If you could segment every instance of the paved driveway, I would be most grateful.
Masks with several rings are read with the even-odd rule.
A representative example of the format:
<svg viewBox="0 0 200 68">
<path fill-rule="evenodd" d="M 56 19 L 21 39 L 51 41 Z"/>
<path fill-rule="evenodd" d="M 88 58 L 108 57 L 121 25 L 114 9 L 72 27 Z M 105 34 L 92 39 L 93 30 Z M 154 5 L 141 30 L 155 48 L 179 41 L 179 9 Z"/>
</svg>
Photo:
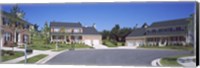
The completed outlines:
<svg viewBox="0 0 200 68">
<path fill-rule="evenodd" d="M 83 50 L 71 51 L 67 51 L 58 55 L 47 62 L 45 63 L 48 64 L 59 64 L 76 65 L 109 65 L 132 66 L 151 66 L 151 61 L 157 58 L 171 56 L 179 55 L 190 54 L 190 52 L 186 51 L 182 51 L 164 50 L 160 50 L 142 49 L 99 49 L 95 50 Z"/>
</svg>

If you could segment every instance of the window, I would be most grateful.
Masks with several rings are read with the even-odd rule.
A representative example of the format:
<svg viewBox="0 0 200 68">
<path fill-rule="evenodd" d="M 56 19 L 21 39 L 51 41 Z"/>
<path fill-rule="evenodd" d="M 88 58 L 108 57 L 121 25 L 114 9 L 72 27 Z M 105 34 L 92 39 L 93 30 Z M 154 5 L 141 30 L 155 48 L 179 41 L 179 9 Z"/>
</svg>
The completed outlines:
<svg viewBox="0 0 200 68">
<path fill-rule="evenodd" d="M 21 23 L 17 22 L 15 23 L 15 27 L 19 26 L 20 24 Z"/>
<path fill-rule="evenodd" d="M 5 34 L 5 41 L 11 41 L 11 34 L 7 32 Z"/>
<path fill-rule="evenodd" d="M 78 39 L 81 40 L 82 38 L 82 36 L 79 36 Z"/>
<path fill-rule="evenodd" d="M 181 27 L 176 27 L 177 32 L 178 31 L 181 31 Z"/>
<path fill-rule="evenodd" d="M 74 33 L 79 33 L 79 29 L 74 29 Z"/>
<path fill-rule="evenodd" d="M 74 40 L 76 38 L 73 36 L 71 36 L 71 39 Z"/>
<path fill-rule="evenodd" d="M 23 39 L 24 43 L 27 43 L 28 41 L 28 35 L 23 35 Z"/>
<path fill-rule="evenodd" d="M 169 28 L 169 31 L 172 32 L 173 30 L 173 28 Z"/>
<path fill-rule="evenodd" d="M 153 29 L 152 32 L 155 33 L 156 31 L 157 30 Z"/>
<path fill-rule="evenodd" d="M 23 27 L 25 28 L 23 29 L 28 29 L 29 27 L 28 23 L 27 25 L 26 23 Z"/>
<path fill-rule="evenodd" d="M 66 32 L 69 33 L 71 32 L 71 29 L 66 29 Z"/>
<path fill-rule="evenodd" d="M 10 21 L 9 20 L 8 18 L 2 18 L 3 22 L 3 25 L 8 25 Z"/>
<path fill-rule="evenodd" d="M 57 38 L 59 39 L 64 39 L 64 36 L 62 35 Z"/>
<path fill-rule="evenodd" d="M 54 28 L 54 32 L 59 32 L 60 29 L 58 28 Z"/>
</svg>

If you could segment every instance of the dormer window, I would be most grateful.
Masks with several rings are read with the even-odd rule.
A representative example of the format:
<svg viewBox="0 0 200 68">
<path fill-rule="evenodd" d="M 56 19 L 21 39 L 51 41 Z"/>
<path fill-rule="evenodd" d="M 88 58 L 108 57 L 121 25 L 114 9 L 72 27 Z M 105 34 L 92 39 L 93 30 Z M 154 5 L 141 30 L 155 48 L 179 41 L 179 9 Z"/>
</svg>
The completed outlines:
<svg viewBox="0 0 200 68">
<path fill-rule="evenodd" d="M 79 33 L 80 32 L 79 29 L 74 29 L 74 33 Z"/>
<path fill-rule="evenodd" d="M 59 32 L 60 29 L 58 28 L 54 28 L 54 32 Z"/>
<path fill-rule="evenodd" d="M 3 16 L 2 21 L 3 19 L 3 25 L 8 25 L 10 21 L 9 20 L 8 18 L 4 18 Z"/>
<path fill-rule="evenodd" d="M 15 23 L 15 27 L 17 27 L 21 24 L 18 22 L 17 22 Z"/>
<path fill-rule="evenodd" d="M 26 23 L 24 26 L 24 29 L 28 29 L 29 27 L 28 23 L 27 25 Z"/>
</svg>

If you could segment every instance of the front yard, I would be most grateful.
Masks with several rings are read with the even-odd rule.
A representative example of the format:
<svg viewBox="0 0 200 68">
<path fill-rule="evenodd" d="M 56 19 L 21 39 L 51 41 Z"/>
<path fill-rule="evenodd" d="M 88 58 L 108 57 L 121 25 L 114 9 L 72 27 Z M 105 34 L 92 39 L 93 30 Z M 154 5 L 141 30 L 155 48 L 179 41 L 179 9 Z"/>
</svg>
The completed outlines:
<svg viewBox="0 0 200 68">
<path fill-rule="evenodd" d="M 165 46 L 161 47 L 157 46 L 139 46 L 139 48 L 146 48 L 159 49 L 167 49 L 180 50 L 187 50 L 192 51 L 193 49 L 193 47 L 191 46 Z"/>
<path fill-rule="evenodd" d="M 113 47 L 124 46 L 124 42 L 117 42 L 109 40 L 103 40 L 103 44 L 109 47 Z"/>
<path fill-rule="evenodd" d="M 49 56 L 45 54 L 41 54 L 36 56 L 35 56 L 27 59 L 27 63 L 35 63 L 40 60 L 46 57 L 47 56 Z M 21 61 L 18 63 L 24 63 L 25 60 Z"/>
<path fill-rule="evenodd" d="M 8 51 L 4 51 L 4 50 L 1 52 L 5 54 L 2 54 L 2 60 L 3 62 L 6 61 L 17 58 L 25 55 L 24 54 L 23 52 L 19 52 L 15 51 L 16 52 Z"/>
<path fill-rule="evenodd" d="M 54 49 L 51 50 L 53 51 L 61 51 L 66 49 L 70 49 L 68 50 L 72 49 L 85 48 L 94 48 L 84 44 L 58 44 L 58 46 L 57 50 L 56 50 L 56 46 Z M 55 43 L 54 46 L 56 45 Z"/>
<path fill-rule="evenodd" d="M 188 56 L 190 55 L 182 55 L 180 56 L 176 56 L 166 57 L 161 59 L 160 62 L 162 66 L 183 66 L 181 65 L 177 62 L 177 60 L 178 58 Z"/>
</svg>

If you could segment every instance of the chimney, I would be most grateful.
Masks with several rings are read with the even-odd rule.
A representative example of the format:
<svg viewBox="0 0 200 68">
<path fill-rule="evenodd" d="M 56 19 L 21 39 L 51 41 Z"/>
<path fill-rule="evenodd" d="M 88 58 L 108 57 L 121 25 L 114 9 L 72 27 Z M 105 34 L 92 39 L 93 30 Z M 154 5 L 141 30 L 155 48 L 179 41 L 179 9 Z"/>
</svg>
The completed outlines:
<svg viewBox="0 0 200 68">
<path fill-rule="evenodd" d="M 94 22 L 92 26 L 92 27 L 96 28 L 96 24 Z"/>
</svg>

